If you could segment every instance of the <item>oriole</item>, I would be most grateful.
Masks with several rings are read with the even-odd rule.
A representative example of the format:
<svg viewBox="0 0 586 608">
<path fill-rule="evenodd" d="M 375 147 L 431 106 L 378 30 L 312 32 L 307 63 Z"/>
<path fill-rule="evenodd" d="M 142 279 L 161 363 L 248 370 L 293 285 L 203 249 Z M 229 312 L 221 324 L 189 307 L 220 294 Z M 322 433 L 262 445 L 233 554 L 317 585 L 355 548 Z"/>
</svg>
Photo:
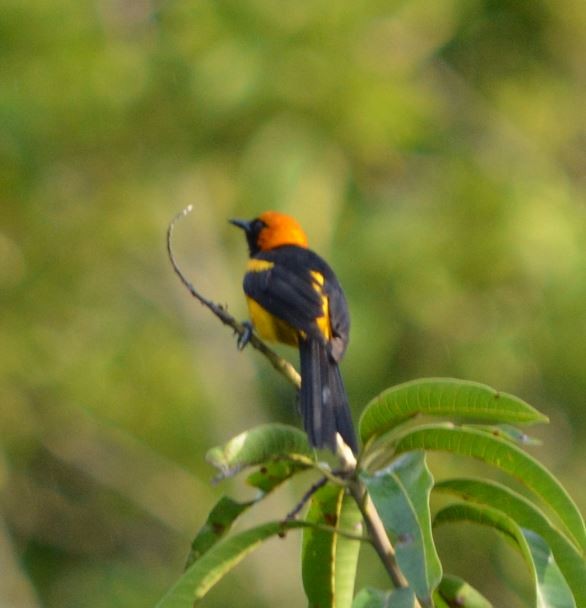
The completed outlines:
<svg viewBox="0 0 586 608">
<path fill-rule="evenodd" d="M 336 433 L 340 434 L 346 444 L 356 453 L 357 444 L 347 397 L 338 365 L 348 346 L 350 321 L 347 303 L 342 289 L 332 269 L 321 257 L 308 248 L 307 237 L 299 224 L 293 217 L 274 211 L 268 211 L 249 221 L 232 219 L 231 223 L 244 230 L 250 254 L 243 285 L 252 324 L 261 338 L 299 347 L 301 377 L 300 406 L 304 427 L 311 445 L 317 448 L 327 447 L 336 452 Z"/>
</svg>

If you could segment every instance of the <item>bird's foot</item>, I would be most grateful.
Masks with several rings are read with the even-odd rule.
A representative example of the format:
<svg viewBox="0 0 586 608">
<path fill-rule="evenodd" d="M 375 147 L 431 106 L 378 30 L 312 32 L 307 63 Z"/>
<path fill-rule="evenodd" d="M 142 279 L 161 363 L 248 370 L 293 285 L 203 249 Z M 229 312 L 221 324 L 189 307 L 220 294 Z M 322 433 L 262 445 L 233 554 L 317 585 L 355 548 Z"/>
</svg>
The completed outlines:
<svg viewBox="0 0 586 608">
<path fill-rule="evenodd" d="M 242 325 L 244 329 L 243 333 L 239 335 L 237 342 L 237 346 L 238 350 L 243 350 L 245 346 L 249 343 L 253 333 L 253 327 L 250 321 L 244 321 Z"/>
</svg>

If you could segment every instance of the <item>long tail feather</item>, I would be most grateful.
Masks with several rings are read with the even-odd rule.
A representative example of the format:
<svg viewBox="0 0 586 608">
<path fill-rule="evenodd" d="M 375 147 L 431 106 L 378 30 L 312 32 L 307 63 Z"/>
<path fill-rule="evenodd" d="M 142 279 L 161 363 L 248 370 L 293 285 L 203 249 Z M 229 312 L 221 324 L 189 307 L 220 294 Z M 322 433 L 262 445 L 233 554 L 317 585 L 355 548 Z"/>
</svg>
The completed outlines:
<svg viewBox="0 0 586 608">
<path fill-rule="evenodd" d="M 301 340 L 299 345 L 301 374 L 302 380 L 300 394 L 300 403 L 304 426 L 311 444 L 317 448 L 327 447 L 336 452 L 336 433 L 339 433 L 353 452 L 357 453 L 357 443 L 351 416 L 348 400 L 337 363 L 330 357 L 324 344 L 317 340 L 311 339 Z"/>
</svg>

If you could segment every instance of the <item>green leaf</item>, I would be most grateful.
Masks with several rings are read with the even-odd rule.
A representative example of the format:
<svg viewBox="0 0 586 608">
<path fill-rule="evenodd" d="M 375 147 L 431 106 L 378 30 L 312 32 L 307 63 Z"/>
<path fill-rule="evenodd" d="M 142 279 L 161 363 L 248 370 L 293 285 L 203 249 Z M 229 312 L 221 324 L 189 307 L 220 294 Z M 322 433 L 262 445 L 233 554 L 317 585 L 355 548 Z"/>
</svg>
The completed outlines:
<svg viewBox="0 0 586 608">
<path fill-rule="evenodd" d="M 488 433 L 488 434 L 508 440 L 513 443 L 522 446 L 538 446 L 542 443 L 539 439 L 533 438 L 514 426 L 505 424 L 491 425 L 482 425 L 476 424 L 474 425 L 462 425 L 462 428 L 470 428 Z"/>
<path fill-rule="evenodd" d="M 250 485 L 260 490 L 264 494 L 268 494 L 285 481 L 297 473 L 305 470 L 309 467 L 307 464 L 286 460 L 268 461 L 247 477 L 246 482 Z"/>
<path fill-rule="evenodd" d="M 396 460 L 387 468 L 372 475 L 362 474 L 361 477 L 365 484 L 396 550 L 398 564 L 419 599 L 429 604 L 433 590 L 441 580 L 442 570 L 432 537 L 429 503 L 430 492 L 433 485 L 433 479 L 425 461 L 425 454 L 421 452 L 414 452 Z"/>
<path fill-rule="evenodd" d="M 537 577 L 536 583 L 538 598 L 538 605 L 545 607 L 560 608 L 576 608 L 576 603 L 573 595 L 553 556 L 551 551 L 544 539 L 532 531 L 523 529 L 523 535 L 527 543 L 536 569 Z"/>
<path fill-rule="evenodd" d="M 533 458 L 507 440 L 492 436 L 482 431 L 478 431 L 467 428 L 447 428 L 441 425 L 426 425 L 406 433 L 398 439 L 395 449 L 396 453 L 401 453 L 414 450 L 441 450 L 477 458 L 517 478 L 540 497 L 547 505 L 553 509 L 564 525 L 567 531 L 583 551 L 586 546 L 586 531 L 583 519 L 576 505 L 561 484 L 549 471 Z"/>
<path fill-rule="evenodd" d="M 306 528 L 303 533 L 302 566 L 303 583 L 310 607 L 321 608 L 332 607 L 343 608 L 352 606 L 352 601 L 360 543 L 331 532 L 314 528 Z M 344 488 L 329 483 L 314 494 L 306 519 L 307 523 L 335 527 L 360 535 L 362 518 L 355 501 L 346 495 Z"/>
<path fill-rule="evenodd" d="M 437 483 L 434 488 L 434 492 L 450 493 L 466 500 L 487 505 L 499 510 L 509 516 L 521 527 L 536 532 L 546 541 L 579 606 L 586 606 L 586 562 L 582 554 L 578 550 L 549 520 L 536 506 L 524 497 L 507 487 L 493 481 L 469 479 L 452 479 Z"/>
<path fill-rule="evenodd" d="M 298 463 L 287 461 L 276 461 L 267 463 L 254 472 L 247 478 L 247 482 L 252 486 L 262 491 L 253 499 L 242 503 L 225 496 L 220 499 L 208 516 L 207 520 L 198 533 L 192 543 L 190 553 L 187 560 L 186 569 L 229 531 L 235 520 L 246 510 L 263 499 L 281 484 L 297 472 L 306 468 Z"/>
<path fill-rule="evenodd" d="M 383 591 L 371 588 L 363 588 L 357 595 L 352 605 L 352 608 L 413 608 L 415 601 L 415 596 L 412 590 L 408 588 L 397 589 L 389 591 Z"/>
<path fill-rule="evenodd" d="M 234 521 L 245 511 L 257 501 L 255 500 L 244 502 L 238 502 L 224 495 L 216 504 L 208 516 L 206 523 L 201 528 L 192 543 L 190 553 L 187 560 L 186 569 L 204 554 L 229 531 Z"/>
<path fill-rule="evenodd" d="M 436 607 L 443 599 L 443 604 L 449 606 L 455 606 L 463 608 L 492 608 L 492 604 L 467 582 L 460 578 L 452 575 L 444 575 L 440 584 L 436 592 Z"/>
<path fill-rule="evenodd" d="M 526 423 L 547 422 L 548 418 L 517 397 L 497 391 L 488 386 L 473 382 L 448 378 L 430 378 L 412 381 L 389 388 L 373 399 L 366 407 L 360 419 L 359 426 L 360 435 L 364 443 L 388 431 L 408 419 L 418 414 L 441 416 L 454 416 L 506 423 Z"/>
<path fill-rule="evenodd" d="M 537 608 L 577 608 L 571 592 L 553 557 L 552 553 L 543 539 L 535 533 L 521 528 L 510 518 L 501 512 L 489 507 L 482 507 L 465 504 L 458 504 L 449 506 L 438 512 L 434 521 L 434 525 L 466 521 L 489 526 L 499 531 L 515 544 L 528 565 L 533 581 Z"/>
<path fill-rule="evenodd" d="M 233 438 L 225 444 L 210 449 L 206 455 L 206 460 L 220 470 L 221 478 L 228 477 L 247 467 L 263 463 L 280 457 L 297 456 L 312 457 L 313 451 L 308 443 L 305 433 L 294 427 L 281 424 L 266 424 L 244 432 Z"/>
<path fill-rule="evenodd" d="M 231 570 L 247 555 L 255 549 L 264 541 L 273 536 L 283 536 L 287 530 L 304 527 L 304 522 L 294 521 L 270 522 L 230 537 L 214 545 L 184 573 L 176 583 L 158 603 L 156 608 L 190 608 L 198 601 L 225 575 Z"/>
<path fill-rule="evenodd" d="M 434 608 L 455 608 L 454 606 L 450 606 L 444 598 L 438 593 L 437 588 L 434 594 Z"/>
</svg>

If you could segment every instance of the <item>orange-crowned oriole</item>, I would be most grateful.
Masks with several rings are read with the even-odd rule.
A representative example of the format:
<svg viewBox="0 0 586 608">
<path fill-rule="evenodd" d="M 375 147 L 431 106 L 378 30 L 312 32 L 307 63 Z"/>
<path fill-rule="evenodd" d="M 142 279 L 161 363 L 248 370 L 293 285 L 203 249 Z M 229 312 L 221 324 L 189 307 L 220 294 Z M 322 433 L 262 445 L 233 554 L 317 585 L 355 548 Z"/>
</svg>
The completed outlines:
<svg viewBox="0 0 586 608">
<path fill-rule="evenodd" d="M 230 220 L 232 224 L 244 230 L 248 244 L 250 257 L 243 283 L 252 324 L 261 338 L 299 347 L 301 376 L 300 407 L 304 425 L 311 445 L 318 448 L 327 447 L 336 452 L 336 433 L 340 434 L 346 444 L 356 453 L 357 443 L 346 393 L 338 365 L 344 354 L 348 343 L 350 322 L 347 303 L 341 287 L 333 271 L 325 261 L 308 247 L 306 235 L 297 221 L 289 215 L 268 210 L 253 220 Z"/>
</svg>

